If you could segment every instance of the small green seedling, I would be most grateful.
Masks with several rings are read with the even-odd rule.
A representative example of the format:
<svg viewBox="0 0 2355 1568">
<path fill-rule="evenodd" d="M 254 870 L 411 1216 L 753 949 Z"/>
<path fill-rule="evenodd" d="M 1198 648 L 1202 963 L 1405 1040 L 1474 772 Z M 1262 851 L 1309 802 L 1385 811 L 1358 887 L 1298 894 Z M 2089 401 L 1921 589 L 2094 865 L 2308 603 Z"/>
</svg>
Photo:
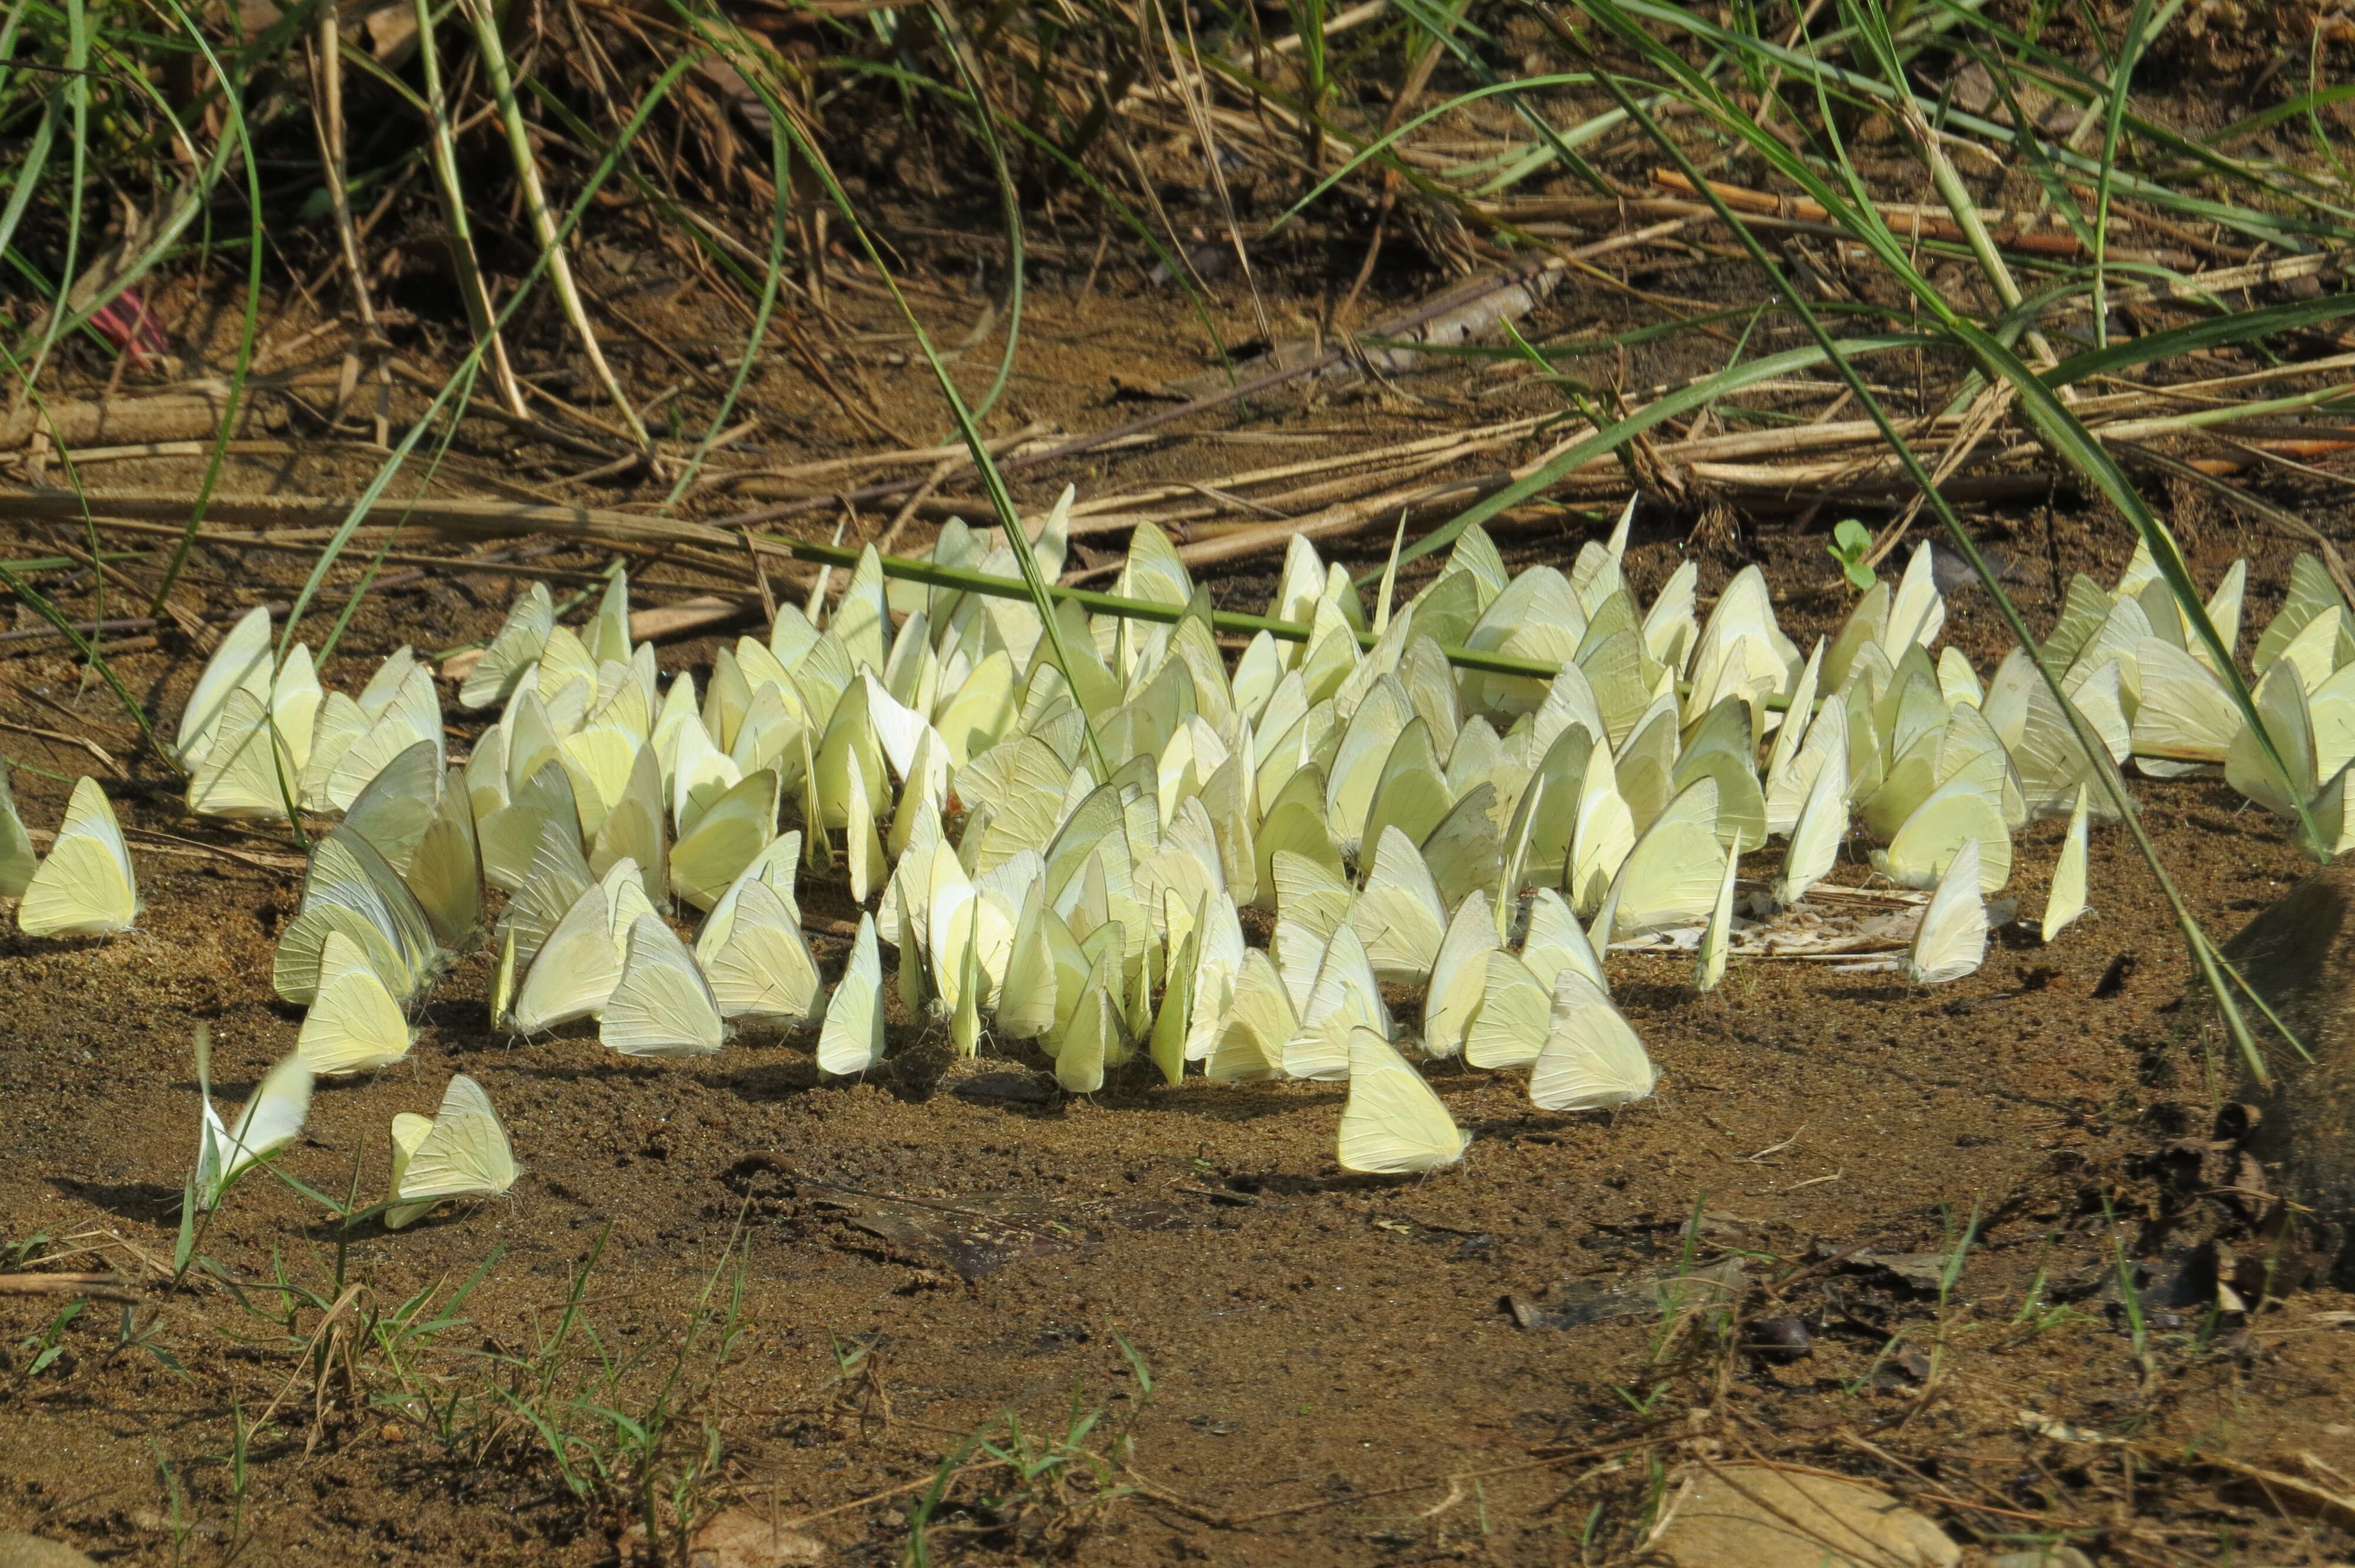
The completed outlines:
<svg viewBox="0 0 2355 1568">
<path fill-rule="evenodd" d="M 1859 593 L 1870 589 L 1877 580 L 1877 573 L 1863 561 L 1873 542 L 1872 531 L 1858 520 L 1846 518 L 1835 525 L 1827 551 L 1839 565 L 1843 576 Z"/>
</svg>

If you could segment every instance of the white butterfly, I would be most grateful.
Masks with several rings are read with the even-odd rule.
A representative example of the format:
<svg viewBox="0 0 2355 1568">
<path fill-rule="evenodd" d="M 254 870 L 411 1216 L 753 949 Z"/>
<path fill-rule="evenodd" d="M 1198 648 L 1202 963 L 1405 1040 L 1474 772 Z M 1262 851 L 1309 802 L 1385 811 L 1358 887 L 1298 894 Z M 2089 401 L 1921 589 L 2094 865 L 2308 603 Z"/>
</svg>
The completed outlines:
<svg viewBox="0 0 2355 1568">
<path fill-rule="evenodd" d="M 200 676 L 183 712 L 177 747 L 183 764 L 194 774 L 202 772 L 220 735 L 266 711 L 290 763 L 289 788 L 308 756 L 323 696 L 309 648 L 297 642 L 281 665 L 271 655 L 268 610 L 259 606 L 247 613 L 224 639 Z M 229 698 L 240 691 L 253 700 L 253 707 L 235 720 L 229 715 Z"/>
<path fill-rule="evenodd" d="M 1714 989 L 1723 976 L 1728 962 L 1733 916 L 1733 896 L 1742 840 L 1738 836 L 1727 851 L 1722 880 L 1697 953 L 1693 982 L 1696 990 L 1704 992 Z"/>
<path fill-rule="evenodd" d="M 301 768 L 259 694 L 242 686 L 230 692 L 203 747 L 203 759 L 193 768 L 186 799 L 190 813 L 232 820 L 284 820 L 297 791 Z"/>
<path fill-rule="evenodd" d="M 316 842 L 313 850 L 297 916 L 281 935 L 273 959 L 273 984 L 281 998 L 308 1005 L 316 989 L 322 948 L 328 931 L 340 930 L 362 949 L 396 1001 L 405 1004 L 418 995 L 439 970 L 443 959 L 432 925 L 409 887 L 370 843 L 348 829 L 339 828 Z"/>
<path fill-rule="evenodd" d="M 1873 867 L 1904 886 L 1920 888 L 1935 885 L 1963 842 L 1977 844 L 1981 893 L 1993 893 L 2008 882 L 2011 863 L 2011 844 L 1998 797 L 1985 787 L 1985 781 L 1965 775 L 1939 787 L 1907 818 L 1886 849 L 1873 853 Z"/>
<path fill-rule="evenodd" d="M 1601 949 L 1614 938 L 1638 936 L 1705 916 L 1714 904 L 1722 861 L 1717 825 L 1718 786 L 1715 779 L 1703 775 L 1680 790 L 1646 831 L 1619 868 L 1594 927 L 1593 945 Z"/>
<path fill-rule="evenodd" d="M 1429 1172 L 1458 1161 L 1471 1140 L 1457 1126 L 1438 1097 L 1381 1033 L 1368 1028 L 1351 1028 L 1347 1039 L 1349 1090 L 1339 1125 L 1337 1160 L 1346 1171 L 1381 1174 Z"/>
<path fill-rule="evenodd" d="M 1103 1087 L 1107 1068 L 1126 1048 L 1118 1008 L 1119 942 L 1107 940 L 1100 948 L 1068 1027 L 1056 1045 L 1055 1072 L 1059 1084 L 1068 1094 L 1092 1094 Z"/>
<path fill-rule="evenodd" d="M 1284 1047 L 1282 1067 L 1288 1077 L 1327 1079 L 1344 1077 L 1350 1072 L 1350 1031 L 1365 1027 L 1387 1041 L 1391 1024 L 1364 946 L 1354 929 L 1345 925 L 1336 931 L 1325 948 L 1304 1006 L 1299 1009 L 1299 1027 Z"/>
<path fill-rule="evenodd" d="M 537 952 L 515 998 L 511 1026 L 526 1035 L 536 1034 L 605 1011 L 622 980 L 631 931 L 640 917 L 654 913 L 638 883 L 634 863 L 623 860 L 598 884 L 584 888 Z"/>
<path fill-rule="evenodd" d="M 1481 1007 L 1486 986 L 1486 956 L 1500 947 L 1487 893 L 1475 889 L 1459 906 L 1450 921 L 1433 964 L 1424 1001 L 1423 1038 L 1424 1050 L 1435 1057 L 1453 1056 L 1463 1051 L 1466 1034 Z"/>
<path fill-rule="evenodd" d="M 673 890 L 698 906 L 708 909 L 715 904 L 748 863 L 777 836 L 780 775 L 767 768 L 746 775 L 712 800 L 682 832 L 670 853 L 670 884 Z"/>
<path fill-rule="evenodd" d="M 1849 830 L 1848 770 L 1843 751 L 1823 758 L 1790 831 L 1781 871 L 1772 891 L 1774 903 L 1785 908 L 1799 903 L 1812 887 L 1832 870 Z M 1827 715 L 1845 714 L 1836 700 L 1827 703 Z"/>
<path fill-rule="evenodd" d="M 496 1197 L 507 1192 L 518 1175 L 508 1136 L 485 1092 L 475 1080 L 463 1074 L 453 1076 L 433 1119 L 405 1112 L 393 1118 L 391 1128 L 391 1196 L 396 1200 L 382 1214 L 387 1229 L 403 1229 L 443 1201 Z"/>
<path fill-rule="evenodd" d="M 352 801 L 345 815 L 345 826 L 374 846 L 396 873 L 407 876 L 419 844 L 437 817 L 442 783 L 442 759 L 432 742 L 418 741 L 389 760 Z"/>
<path fill-rule="evenodd" d="M 2041 940 L 2049 945 L 2060 932 L 2084 913 L 2086 906 L 2088 859 L 2088 801 L 2082 785 L 2051 879 L 2041 929 Z"/>
<path fill-rule="evenodd" d="M 1479 1008 L 1465 1035 L 1463 1056 L 1469 1065 L 1487 1069 L 1529 1066 L 1540 1054 L 1546 1039 L 1550 1017 L 1550 997 L 1545 987 L 1518 957 L 1497 948 L 1485 954 L 1485 975 Z"/>
<path fill-rule="evenodd" d="M 790 1030 L 810 1022 L 820 1012 L 821 979 L 791 906 L 768 883 L 757 880 L 741 884 L 731 895 L 736 899 L 717 942 L 709 940 L 715 922 L 708 922 L 695 951 L 724 1018 L 758 1017 Z"/>
<path fill-rule="evenodd" d="M 0 757 L 0 897 L 21 897 L 37 867 L 38 856 L 16 808 L 8 781 L 5 759 Z"/>
<path fill-rule="evenodd" d="M 443 948 L 454 951 L 471 948 L 480 933 L 485 882 L 473 807 L 460 770 L 453 767 L 443 781 L 433 816 L 410 857 L 405 879 Z"/>
<path fill-rule="evenodd" d="M 728 1032 L 717 1001 L 689 949 L 658 915 L 641 914 L 629 929 L 627 953 L 619 982 L 601 1014 L 600 1039 L 612 1049 L 631 1056 L 680 1056 L 714 1054 L 721 1048 Z"/>
<path fill-rule="evenodd" d="M 330 930 L 322 948 L 316 989 L 298 1036 L 297 1054 L 318 1076 L 378 1070 L 406 1058 L 415 1037 L 400 1010 L 362 948 L 341 930 Z"/>
<path fill-rule="evenodd" d="M 1912 945 L 1899 968 L 1906 980 L 1915 984 L 1936 984 L 1960 979 L 1977 970 L 1984 960 L 1988 928 L 1978 866 L 1978 844 L 1966 840 L 1953 856 L 1925 907 Z"/>
<path fill-rule="evenodd" d="M 1258 1081 L 1284 1076 L 1284 1047 L 1299 1028 L 1295 1009 L 1280 976 L 1265 950 L 1251 948 L 1245 951 L 1234 982 L 1231 998 L 1205 1061 L 1206 1076 L 1212 1082 Z"/>
<path fill-rule="evenodd" d="M 312 1100 L 313 1075 L 299 1054 L 291 1054 L 278 1062 L 264 1077 L 232 1125 L 226 1128 L 209 1100 L 209 1046 L 200 1032 L 197 1047 L 201 1112 L 199 1147 L 191 1194 L 198 1213 L 215 1210 L 230 1187 L 250 1168 L 289 1144 L 299 1135 Z"/>
<path fill-rule="evenodd" d="M 49 853 L 30 874 L 16 914 L 20 929 L 31 937 L 112 935 L 129 930 L 142 909 L 127 848 L 109 801 L 94 779 L 85 776 L 77 781 Z"/>
<path fill-rule="evenodd" d="M 1376 977 L 1400 984 L 1420 984 L 1429 976 L 1447 927 L 1446 909 L 1422 853 L 1411 838 L 1394 825 L 1386 826 L 1377 845 L 1368 883 L 1349 906 L 1347 920 L 1362 940 Z"/>
<path fill-rule="evenodd" d="M 498 634 L 463 679 L 459 699 L 465 708 L 478 710 L 505 703 L 527 673 L 535 672 L 552 631 L 554 609 L 547 586 L 535 582 L 514 602 Z"/>
<path fill-rule="evenodd" d="M 820 1071 L 832 1075 L 850 1075 L 865 1072 L 881 1061 L 886 1046 L 881 965 L 874 916 L 863 913 L 844 973 L 828 1001 L 815 1054 Z M 911 957 L 903 951 L 901 964 L 911 962 Z"/>
<path fill-rule="evenodd" d="M 519 962 L 527 967 L 581 893 L 599 880 L 582 853 L 576 823 L 564 812 L 549 817 L 538 828 L 538 841 L 529 858 L 529 867 L 500 917 L 497 929 L 502 938 L 513 938 Z"/>
<path fill-rule="evenodd" d="M 1575 970 L 1565 969 L 1557 979 L 1547 1040 L 1533 1066 L 1529 1086 L 1531 1101 L 1541 1109 L 1569 1111 L 1614 1108 L 1650 1096 L 1657 1075 L 1637 1035 L 1606 996 Z"/>
<path fill-rule="evenodd" d="M 378 772 L 404 751 L 421 741 L 434 746 L 438 768 L 445 746 L 439 696 L 430 670 L 418 663 L 406 647 L 387 661 L 357 699 L 356 722 L 347 709 L 330 740 L 328 710 L 336 706 L 334 698 L 322 705 L 320 732 L 304 766 L 303 792 L 304 804 L 323 809 L 346 810 Z"/>
</svg>

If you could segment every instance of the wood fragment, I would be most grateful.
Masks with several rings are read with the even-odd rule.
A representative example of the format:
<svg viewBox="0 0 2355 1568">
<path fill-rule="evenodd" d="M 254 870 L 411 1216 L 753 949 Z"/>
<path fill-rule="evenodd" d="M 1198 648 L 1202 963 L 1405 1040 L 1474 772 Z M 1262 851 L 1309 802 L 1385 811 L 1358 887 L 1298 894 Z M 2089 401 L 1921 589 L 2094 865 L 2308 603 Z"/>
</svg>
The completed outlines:
<svg viewBox="0 0 2355 1568">
<path fill-rule="evenodd" d="M 636 611 L 629 619 L 633 641 L 655 641 L 704 632 L 762 610 L 762 600 L 756 596 L 727 597 L 717 595 L 703 595 L 677 604 Z M 745 535 L 749 546 L 751 536 Z"/>
<path fill-rule="evenodd" d="M 159 395 L 101 399 L 93 401 L 48 399 L 0 414 L 0 449 L 16 449 L 40 433 L 68 449 L 82 446 L 197 440 L 217 434 L 229 404 L 226 385 L 200 385 Z M 250 397 L 240 406 L 239 429 L 261 421 Z"/>
<path fill-rule="evenodd" d="M 1831 223 L 1831 215 L 1819 204 L 1806 198 L 1781 196 L 1722 182 L 1710 181 L 1710 189 L 1730 207 L 1745 212 L 1777 216 L 1815 223 Z M 1998 212 L 1991 217 L 2012 227 L 1990 230 L 1989 238 L 1998 247 L 2039 255 L 2075 259 L 2088 255 L 2082 242 L 2071 232 L 2035 231 L 2020 226 L 2025 216 Z M 1875 211 L 1899 238 L 1967 243 L 1969 239 L 1958 223 L 1897 204 L 1876 204 Z M 1653 185 L 1690 197 L 1701 193 L 1679 172 L 1657 168 L 1649 172 Z M 2062 221 L 2056 214 L 2050 220 L 2057 227 Z"/>
<path fill-rule="evenodd" d="M 0 1273 L 0 1296 L 63 1296 L 134 1304 L 142 1299 L 119 1275 L 110 1273 Z"/>
</svg>

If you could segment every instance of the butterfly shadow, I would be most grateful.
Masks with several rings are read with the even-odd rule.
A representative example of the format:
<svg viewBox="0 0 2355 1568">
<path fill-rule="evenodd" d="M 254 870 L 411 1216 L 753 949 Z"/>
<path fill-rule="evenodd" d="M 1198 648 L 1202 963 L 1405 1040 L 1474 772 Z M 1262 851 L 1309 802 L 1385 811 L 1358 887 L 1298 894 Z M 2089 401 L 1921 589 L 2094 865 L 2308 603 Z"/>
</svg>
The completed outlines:
<svg viewBox="0 0 2355 1568">
<path fill-rule="evenodd" d="M 814 1055 L 807 1051 L 787 1048 L 763 1050 L 748 1065 L 698 1075 L 704 1086 L 751 1102 L 780 1101 L 816 1091 L 825 1086 Z"/>
<path fill-rule="evenodd" d="M 1688 980 L 1680 977 L 1673 980 L 1655 980 L 1631 975 L 1615 978 L 1609 993 L 1614 1005 L 1624 1011 L 1652 1012 L 1676 1012 L 1710 1000 L 1709 994 L 1697 992 Z"/>
<path fill-rule="evenodd" d="M 410 1022 L 442 1044 L 455 1046 L 476 1041 L 495 1044 L 506 1037 L 505 1032 L 489 1026 L 487 1004 L 473 998 L 434 997 L 427 1001 L 416 1012 Z"/>
<path fill-rule="evenodd" d="M 1855 1003 L 1887 1006 L 1921 1002 L 1931 998 L 1936 988 L 1887 980 L 1870 983 L 1860 983 L 1827 993 Z"/>
<path fill-rule="evenodd" d="M 1344 1172 L 1316 1176 L 1269 1172 L 1228 1177 L 1224 1184 L 1228 1190 L 1256 1197 L 1296 1197 L 1328 1193 L 1373 1192 L 1416 1187 L 1433 1179 L 1434 1173 L 1382 1173 Z"/>
<path fill-rule="evenodd" d="M 1178 1089 L 1122 1097 L 1123 1106 L 1230 1123 L 1241 1123 L 1292 1114 L 1308 1107 L 1340 1105 L 1347 1097 L 1347 1084 L 1306 1086 L 1299 1084 L 1209 1084 L 1195 1077 Z"/>
<path fill-rule="evenodd" d="M 93 953 L 134 940 L 144 933 L 135 930 L 113 936 L 78 936 L 30 937 L 15 931 L 13 914 L 4 933 L 0 933 L 0 959 L 44 957 Z"/>
<path fill-rule="evenodd" d="M 502 1071 L 522 1076 L 557 1083 L 614 1083 L 626 1085 L 652 1081 L 677 1068 L 675 1064 L 655 1058 L 625 1058 L 609 1054 L 607 1059 L 578 1063 L 520 1063 L 511 1065 L 502 1064 Z"/>
<path fill-rule="evenodd" d="M 467 1199 L 444 1202 L 397 1231 L 386 1225 L 382 1213 L 351 1222 L 334 1215 L 324 1215 L 299 1226 L 302 1236 L 315 1245 L 340 1245 L 356 1248 L 384 1244 L 472 1221 L 488 1200 Z"/>
<path fill-rule="evenodd" d="M 64 1195 L 81 1200 L 121 1218 L 143 1224 L 165 1225 L 176 1223 L 184 1195 L 182 1188 L 154 1182 L 99 1183 L 61 1176 L 48 1177 L 51 1186 Z"/>
</svg>

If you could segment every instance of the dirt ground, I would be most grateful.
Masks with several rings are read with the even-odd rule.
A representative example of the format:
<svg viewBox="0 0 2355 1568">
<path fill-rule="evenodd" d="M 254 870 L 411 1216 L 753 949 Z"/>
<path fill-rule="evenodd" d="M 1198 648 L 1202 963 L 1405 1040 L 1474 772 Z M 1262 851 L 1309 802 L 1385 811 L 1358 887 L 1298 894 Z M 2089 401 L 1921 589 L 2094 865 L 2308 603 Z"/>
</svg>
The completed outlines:
<svg viewBox="0 0 2355 1568">
<path fill-rule="evenodd" d="M 209 1024 L 218 1096 L 233 1102 L 295 1041 L 299 1014 L 271 993 L 271 945 L 297 899 L 285 843 L 193 822 L 118 709 L 43 640 L 0 644 L 0 732 L 27 820 L 52 826 L 90 740 L 122 763 L 107 779 L 134 843 L 147 911 L 137 933 L 101 944 L 0 939 L 0 1260 L 119 1270 L 132 1302 L 0 1298 L 0 1528 L 40 1531 L 120 1563 L 604 1563 L 721 1506 L 756 1510 L 842 1563 L 1586 1563 L 1634 1561 L 1672 1471 L 1693 1459 L 1753 1456 L 1870 1478 L 1935 1518 L 1976 1555 L 2067 1539 L 2104 1563 L 2312 1564 L 2349 1557 L 2355 1517 L 2308 1494 L 2355 1492 L 2354 1300 L 2314 1290 L 2222 1319 L 2175 1288 L 2182 1140 L 2204 1137 L 2216 1102 L 2179 937 L 2123 832 L 2094 832 L 2091 915 L 2049 948 L 2008 929 L 1978 975 L 1930 991 L 1796 963 L 1739 965 L 1718 993 L 1696 998 L 1678 962 L 1614 956 L 1616 996 L 1664 1072 L 1657 1096 L 1613 1118 L 1533 1112 L 1518 1077 L 1441 1065 L 1431 1079 L 1476 1140 L 1462 1165 L 1422 1181 L 1354 1178 L 1333 1163 L 1338 1086 L 1116 1084 L 1090 1099 L 992 1097 L 1006 1083 L 950 1073 L 939 1033 L 895 1021 L 890 1067 L 864 1083 L 818 1084 L 806 1039 L 746 1039 L 689 1065 L 623 1065 L 587 1036 L 516 1044 L 485 1030 L 488 954 L 466 958 L 432 995 L 413 1065 L 321 1089 L 285 1172 L 324 1192 L 377 1194 L 389 1117 L 431 1110 L 452 1070 L 474 1074 L 506 1118 L 525 1174 L 506 1200 L 342 1237 L 289 1185 L 250 1179 L 199 1238 L 203 1264 L 167 1291 L 180 1190 L 197 1140 L 191 1029 Z M 1124 417 L 1113 383 L 1199 369 L 1178 307 L 1087 302 L 1046 290 L 1007 415 L 1094 429 Z M 2141 783 L 2147 823 L 2196 911 L 2221 940 L 2303 874 L 2277 823 L 2216 782 Z M 1645 597 L 1689 553 L 1709 596 L 1746 559 L 1763 561 L 1801 645 L 1835 626 L 1848 601 L 1814 521 L 1746 517 L 1731 532 L 1661 509 L 1641 521 L 1629 574 Z M 2113 579 L 2129 550 L 2123 528 L 2068 496 L 1972 514 L 2040 627 L 2075 569 Z M 488 632 L 515 582 L 434 577 L 367 599 L 325 678 L 349 688 L 400 641 L 436 651 Z M 1476 374 L 1263 408 L 1232 429 L 1367 444 L 1536 401 L 1473 401 Z M 2249 555 L 2252 629 L 2279 602 L 2286 547 L 2185 505 L 2201 581 Z M 198 597 L 215 612 L 284 592 L 299 562 L 200 551 Z M 366 470 L 333 454 L 242 461 L 230 489 L 348 495 Z M 1235 466 L 1232 448 L 1203 440 L 1093 462 L 1082 485 Z M 133 644 L 114 656 L 152 714 L 175 721 L 196 661 Z M 1585 525 L 1556 518 L 1499 533 L 1513 560 L 1569 565 Z M 1985 597 L 1959 589 L 1948 631 L 1987 674 L 2004 643 Z M 804 387 L 809 413 L 773 450 L 822 455 L 862 438 Z M 2026 830 L 2009 895 L 2040 908 L 2061 824 Z M 120 464 L 86 483 L 186 487 L 194 466 Z M 1260 567 L 1212 580 L 1222 605 L 1263 609 L 1268 581 Z M 804 883 L 807 913 L 854 916 L 844 888 Z M 664 671 L 709 665 L 707 640 L 664 646 Z M 2298 1478 L 2306 1491 L 2252 1482 L 2233 1464 Z M 18 530 L 10 555 L 55 543 Z"/>
</svg>

